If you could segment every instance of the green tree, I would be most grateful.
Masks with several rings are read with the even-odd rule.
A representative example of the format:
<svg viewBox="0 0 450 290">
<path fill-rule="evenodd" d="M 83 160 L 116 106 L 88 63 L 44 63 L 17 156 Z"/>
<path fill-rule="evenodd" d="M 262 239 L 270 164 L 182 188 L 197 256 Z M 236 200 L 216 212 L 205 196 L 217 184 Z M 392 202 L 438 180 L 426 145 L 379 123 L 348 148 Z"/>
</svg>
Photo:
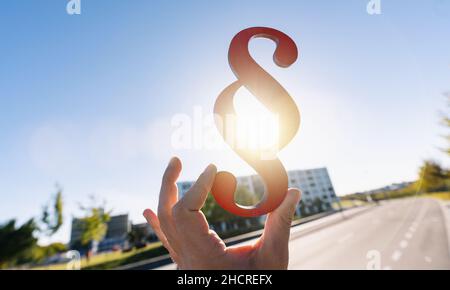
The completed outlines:
<svg viewBox="0 0 450 290">
<path fill-rule="evenodd" d="M 34 236 L 40 233 L 50 236 L 57 232 L 63 224 L 63 208 L 62 189 L 57 186 L 57 192 L 51 200 L 51 204 L 44 207 L 41 217 L 31 219 L 20 227 L 16 229 L 16 221 L 12 220 L 0 226 L 0 267 L 11 266 L 18 264 L 41 261 L 46 257 L 53 255 L 58 252 L 65 250 L 65 246 L 61 244 L 53 244 L 43 247 L 37 245 L 37 238 Z"/>
<path fill-rule="evenodd" d="M 89 244 L 90 242 L 95 241 L 101 241 L 106 234 L 107 228 L 107 222 L 109 221 L 110 217 L 109 213 L 104 212 L 103 208 L 93 208 L 91 212 L 87 217 L 81 218 L 82 228 L 81 240 L 81 244 L 85 246 Z"/>
<path fill-rule="evenodd" d="M 209 194 L 207 198 L 204 206 L 202 209 L 202 211 L 210 222 L 213 223 L 217 222 L 228 221 L 236 218 L 236 216 L 230 213 L 219 206 L 212 195 L 213 194 Z M 244 187 L 238 187 L 238 188 L 235 194 L 235 202 L 243 206 L 248 206 L 255 205 L 258 201 L 258 196 L 257 196 L 249 191 Z"/>
<path fill-rule="evenodd" d="M 34 246 L 30 252 L 30 254 L 25 256 L 23 262 L 31 262 L 38 263 L 43 261 L 47 258 L 56 255 L 54 254 L 62 253 L 67 251 L 67 246 L 61 243 L 52 243 L 52 244 L 45 246 L 40 246 L 38 245 Z"/>
<path fill-rule="evenodd" d="M 51 206 L 47 205 L 44 207 L 43 212 L 41 218 L 41 223 L 42 225 L 40 229 L 45 234 L 49 236 L 53 235 L 59 230 L 63 223 L 63 205 L 62 190 L 57 184 L 57 191 L 51 201 L 52 205 Z"/>
<path fill-rule="evenodd" d="M 317 212 L 322 212 L 323 210 L 323 202 L 321 198 L 317 197 L 313 200 L 312 205 L 312 206 L 316 208 L 319 211 Z"/>
<path fill-rule="evenodd" d="M 212 195 L 213 194 L 209 194 L 202 209 L 202 211 L 205 215 L 207 219 L 210 223 L 215 223 L 225 221 L 234 218 L 234 216 L 230 213 L 219 206 Z"/>
<path fill-rule="evenodd" d="M 311 214 L 307 213 L 305 202 L 301 201 L 300 204 L 300 213 L 301 217 L 306 217 L 310 215 Z"/>
<path fill-rule="evenodd" d="M 82 246 L 88 246 L 94 241 L 101 241 L 106 234 L 107 230 L 107 223 L 110 219 L 110 212 L 105 211 L 105 204 L 101 205 L 97 205 L 94 197 L 91 197 L 91 201 L 92 205 L 88 206 L 84 206 L 80 205 L 80 209 L 85 212 L 84 217 L 79 219 L 78 227 L 80 227 L 81 235 L 80 242 Z"/>
<path fill-rule="evenodd" d="M 36 246 L 37 240 L 33 235 L 33 234 L 37 228 L 33 218 L 28 221 L 16 229 L 16 220 L 11 220 L 4 224 L 0 226 L 0 268 L 4 268 L 10 266 L 14 266 L 18 260 L 27 254 L 30 249 Z"/>
<path fill-rule="evenodd" d="M 260 199 L 258 195 L 249 191 L 246 187 L 238 187 L 238 188 L 235 194 L 235 199 L 238 204 L 244 206 L 251 206 L 257 204 L 259 200 Z"/>
<path fill-rule="evenodd" d="M 424 192 L 442 191 L 448 189 L 449 179 L 449 171 L 441 167 L 441 165 L 434 161 L 428 160 L 424 162 L 424 163 L 420 169 L 419 176 L 420 178 L 417 183 L 418 189 Z"/>
</svg>

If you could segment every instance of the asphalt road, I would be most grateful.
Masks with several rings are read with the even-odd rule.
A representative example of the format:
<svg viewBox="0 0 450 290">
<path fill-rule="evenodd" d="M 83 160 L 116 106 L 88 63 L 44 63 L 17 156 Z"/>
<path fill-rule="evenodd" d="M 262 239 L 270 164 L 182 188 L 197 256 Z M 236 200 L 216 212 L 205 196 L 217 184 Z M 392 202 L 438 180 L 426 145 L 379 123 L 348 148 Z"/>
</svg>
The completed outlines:
<svg viewBox="0 0 450 290">
<path fill-rule="evenodd" d="M 390 202 L 355 217 L 325 228 L 311 234 L 297 238 L 293 237 L 290 243 L 290 269 L 450 269 L 450 255 L 445 216 L 438 201 L 430 199 L 417 198 Z"/>
<path fill-rule="evenodd" d="M 291 232 L 289 269 L 383 269 L 387 270 L 398 269 L 450 269 L 450 248 L 448 238 L 448 215 L 445 215 L 440 203 L 436 200 L 420 198 L 415 198 L 388 202 L 357 215 L 305 234 L 301 227 L 294 227 Z M 159 268 L 162 269 L 175 269 L 173 264 Z M 450 211 L 449 207 L 444 211 Z"/>
</svg>

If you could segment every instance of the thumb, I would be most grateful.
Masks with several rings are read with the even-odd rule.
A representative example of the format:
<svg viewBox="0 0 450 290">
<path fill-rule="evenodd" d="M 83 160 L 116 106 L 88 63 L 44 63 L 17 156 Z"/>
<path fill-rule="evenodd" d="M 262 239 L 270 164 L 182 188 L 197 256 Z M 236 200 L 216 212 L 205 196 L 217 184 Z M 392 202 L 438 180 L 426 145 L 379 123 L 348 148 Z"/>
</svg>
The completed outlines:
<svg viewBox="0 0 450 290">
<path fill-rule="evenodd" d="M 292 188 L 293 189 L 289 189 L 285 198 L 281 205 L 274 211 L 269 214 L 266 222 L 263 236 L 263 240 L 264 246 L 268 246 L 269 248 L 274 249 L 281 246 L 282 247 L 288 244 L 290 233 L 291 223 L 293 219 L 296 207 L 300 201 L 301 197 L 301 193 L 300 190 Z"/>
</svg>

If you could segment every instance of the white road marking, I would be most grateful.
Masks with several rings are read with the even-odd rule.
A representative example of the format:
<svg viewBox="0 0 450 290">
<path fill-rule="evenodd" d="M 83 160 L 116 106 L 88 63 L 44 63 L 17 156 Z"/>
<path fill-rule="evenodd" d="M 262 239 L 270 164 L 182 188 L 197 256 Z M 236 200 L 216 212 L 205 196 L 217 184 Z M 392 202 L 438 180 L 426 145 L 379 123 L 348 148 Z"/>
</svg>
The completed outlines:
<svg viewBox="0 0 450 290">
<path fill-rule="evenodd" d="M 397 250 L 392 254 L 391 258 L 393 261 L 397 261 L 401 258 L 402 254 L 402 252 L 398 250 Z"/>
<path fill-rule="evenodd" d="M 400 243 L 400 247 L 403 249 L 404 249 L 408 246 L 408 242 L 406 240 L 402 240 Z"/>
<path fill-rule="evenodd" d="M 338 240 L 338 243 L 341 244 L 352 238 L 354 235 L 354 233 L 350 233 L 346 235 Z"/>
</svg>

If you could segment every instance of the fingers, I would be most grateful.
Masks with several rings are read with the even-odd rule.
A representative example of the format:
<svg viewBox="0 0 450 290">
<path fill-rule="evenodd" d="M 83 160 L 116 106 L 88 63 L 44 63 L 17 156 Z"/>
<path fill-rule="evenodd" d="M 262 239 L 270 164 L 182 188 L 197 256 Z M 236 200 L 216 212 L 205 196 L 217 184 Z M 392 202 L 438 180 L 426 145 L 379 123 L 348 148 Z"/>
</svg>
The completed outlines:
<svg viewBox="0 0 450 290">
<path fill-rule="evenodd" d="M 163 176 L 159 199 L 158 210 L 158 216 L 161 229 L 173 249 L 177 250 L 179 248 L 178 245 L 179 244 L 177 236 L 175 227 L 173 222 L 172 211 L 173 207 L 176 203 L 178 198 L 178 189 L 176 183 L 181 171 L 182 166 L 180 161 L 177 157 L 173 157 L 170 161 L 167 167 Z"/>
<path fill-rule="evenodd" d="M 210 243 L 211 235 L 210 235 L 208 223 L 204 215 L 200 210 L 203 206 L 214 181 L 217 171 L 216 167 L 213 165 L 209 165 L 191 188 L 177 204 L 173 207 L 173 216 L 175 225 L 179 239 L 183 241 L 182 245 L 191 251 L 205 252 L 206 248 Z"/>
<path fill-rule="evenodd" d="M 200 176 L 196 182 L 180 201 L 177 205 L 182 210 L 193 211 L 197 211 L 201 209 L 204 204 L 208 194 L 211 190 L 217 171 L 216 167 L 214 165 L 210 164 Z"/>
<path fill-rule="evenodd" d="M 147 221 L 154 231 L 157 237 L 168 251 L 175 263 L 178 259 L 177 255 L 169 243 L 165 235 L 161 229 L 158 217 L 157 216 L 152 210 L 148 209 L 146 209 L 143 214 Z"/>
<path fill-rule="evenodd" d="M 296 207 L 300 201 L 301 197 L 301 192 L 297 189 L 289 189 L 287 193 L 286 197 L 280 206 L 276 210 L 269 214 L 266 223 L 263 236 L 263 246 L 267 246 L 272 249 L 283 247 L 288 245 L 291 225 L 292 220 L 294 216 Z"/>
<path fill-rule="evenodd" d="M 170 216 L 170 212 L 173 206 L 177 202 L 178 196 L 178 190 L 176 184 L 176 182 L 180 174 L 182 168 L 181 161 L 177 157 L 173 157 L 170 161 L 165 171 L 163 176 L 159 199 L 158 212 L 158 216 Z"/>
<path fill-rule="evenodd" d="M 162 231 L 160 227 L 159 220 L 155 213 L 149 209 L 146 209 L 143 214 L 147 221 L 150 226 L 151 226 L 155 233 L 158 238 L 167 249 L 171 248 L 164 233 Z"/>
</svg>

